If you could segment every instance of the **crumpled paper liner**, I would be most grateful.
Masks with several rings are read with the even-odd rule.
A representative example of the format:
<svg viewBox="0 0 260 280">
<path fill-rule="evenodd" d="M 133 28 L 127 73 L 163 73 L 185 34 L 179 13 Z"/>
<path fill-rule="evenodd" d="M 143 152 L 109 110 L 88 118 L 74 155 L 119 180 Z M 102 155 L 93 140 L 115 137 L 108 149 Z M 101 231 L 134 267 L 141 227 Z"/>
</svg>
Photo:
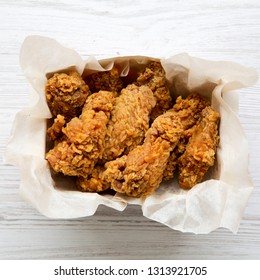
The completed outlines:
<svg viewBox="0 0 260 280">
<path fill-rule="evenodd" d="M 211 100 L 212 106 L 221 113 L 220 134 L 220 142 L 217 152 L 217 160 L 215 166 L 211 168 L 206 180 L 188 191 L 180 189 L 176 181 L 161 184 L 160 188 L 152 195 L 145 199 L 139 199 L 129 198 L 121 194 L 111 195 L 102 195 L 94 193 L 83 193 L 71 188 L 72 181 L 64 180 L 63 176 L 52 177 L 48 164 L 45 158 L 46 132 L 46 124 L 51 115 L 45 100 L 44 88 L 49 74 L 63 69 L 74 68 L 80 73 L 86 75 L 92 72 L 110 70 L 114 64 L 119 68 L 121 75 L 125 76 L 143 68 L 145 63 L 152 58 L 139 56 L 135 57 L 120 57 L 97 61 L 92 55 L 85 61 L 73 50 L 63 47 L 53 39 L 37 36 L 31 36 L 26 38 L 22 46 L 20 56 L 20 64 L 32 88 L 31 95 L 31 106 L 20 111 L 16 116 L 5 156 L 6 162 L 19 166 L 21 174 L 20 191 L 21 195 L 43 214 L 52 218 L 75 218 L 93 215 L 100 204 L 122 211 L 129 204 L 136 204 L 141 205 L 144 216 L 151 219 L 183 232 L 208 233 L 219 227 L 229 228 L 233 233 L 237 232 L 245 207 L 253 188 L 248 171 L 248 144 L 237 116 L 238 106 L 238 96 L 233 90 L 252 85 L 257 81 L 257 74 L 255 70 L 230 62 L 214 62 L 191 57 L 186 54 L 181 54 L 160 60 L 166 72 L 167 79 L 171 82 L 174 94 L 186 96 L 189 92 L 195 90 Z"/>
</svg>

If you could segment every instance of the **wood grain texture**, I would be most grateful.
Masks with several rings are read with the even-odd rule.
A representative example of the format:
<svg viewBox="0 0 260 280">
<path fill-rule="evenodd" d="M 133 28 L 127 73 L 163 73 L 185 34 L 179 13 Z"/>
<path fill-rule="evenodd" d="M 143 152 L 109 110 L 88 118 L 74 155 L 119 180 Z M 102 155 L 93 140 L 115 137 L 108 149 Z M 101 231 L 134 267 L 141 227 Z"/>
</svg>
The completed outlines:
<svg viewBox="0 0 260 280">
<path fill-rule="evenodd" d="M 132 55 L 137 54 L 161 57 L 183 52 L 206 59 L 234 61 L 260 69 L 260 5 L 258 0 L 240 1 L 194 1 L 155 1 L 119 0 L 101 1 L 60 0 L 56 1 L 46 0 L 42 1 L 26 0 L 0 0 L 0 163 L 0 259 L 260 259 L 260 253 L 260 148 L 260 84 L 240 91 L 240 109 L 239 116 L 249 142 L 250 154 L 250 171 L 255 188 L 249 200 L 238 234 L 235 235 L 224 229 L 219 229 L 207 235 L 183 234 L 142 217 L 141 209 L 136 206 L 129 206 L 123 213 L 101 206 L 93 217 L 70 220 L 50 220 L 41 215 L 17 195 L 20 177 L 18 168 L 3 164 L 2 157 L 15 114 L 27 104 L 29 87 L 19 66 L 19 49 L 26 35 L 34 34 L 52 37 L 64 45 L 74 49 L 85 58 L 91 53 L 100 58 L 121 55 Z"/>
</svg>

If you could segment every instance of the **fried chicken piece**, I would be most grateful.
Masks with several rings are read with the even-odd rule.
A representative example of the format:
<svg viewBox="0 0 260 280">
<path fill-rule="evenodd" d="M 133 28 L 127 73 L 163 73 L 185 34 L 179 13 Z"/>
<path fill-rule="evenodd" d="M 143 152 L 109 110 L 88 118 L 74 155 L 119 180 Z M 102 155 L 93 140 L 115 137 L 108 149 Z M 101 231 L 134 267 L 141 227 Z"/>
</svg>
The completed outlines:
<svg viewBox="0 0 260 280">
<path fill-rule="evenodd" d="M 54 146 L 54 148 L 47 153 L 46 158 L 54 171 L 61 172 L 66 175 L 87 177 L 92 171 L 96 163 L 102 156 L 104 148 L 104 141 L 107 129 L 106 126 L 110 117 L 110 113 L 113 107 L 115 99 L 115 93 L 104 91 L 99 92 L 91 95 L 87 100 L 83 108 L 82 115 L 78 118 L 76 117 L 71 120 L 62 131 L 65 136 Z"/>
<path fill-rule="evenodd" d="M 47 103 L 52 114 L 55 118 L 59 114 L 63 115 L 68 120 L 74 117 L 79 116 L 87 98 L 91 93 L 88 86 L 85 83 L 79 74 L 75 71 L 72 71 L 67 74 L 65 73 L 57 73 L 52 76 L 47 82 L 45 89 Z"/>
<path fill-rule="evenodd" d="M 117 68 L 113 67 L 110 71 L 106 71 L 94 73 L 86 77 L 85 80 L 91 91 L 92 92 L 97 92 L 101 90 L 110 91 L 119 93 L 123 88 L 123 82 L 121 79 L 118 71 Z"/>
<path fill-rule="evenodd" d="M 124 153 L 128 153 L 132 149 L 138 145 L 141 144 L 149 127 L 149 117 L 152 109 L 155 105 L 155 99 L 151 90 L 146 86 L 137 86 L 132 84 L 127 86 L 116 99 L 114 107 L 111 113 L 111 117 L 108 124 L 107 133 L 105 139 L 105 148 L 103 156 L 103 162 L 110 161 L 120 156 Z"/>
<path fill-rule="evenodd" d="M 103 179 L 111 184 L 111 188 L 120 193 L 124 193 L 129 196 L 134 197 L 145 197 L 153 193 L 159 186 L 162 180 L 164 170 L 171 152 L 179 141 L 182 131 L 182 127 L 179 116 L 173 111 L 169 111 L 155 119 L 150 129 L 148 130 L 143 144 L 138 146 L 127 155 L 105 164 L 106 171 L 103 174 Z"/>
<path fill-rule="evenodd" d="M 186 146 L 193 132 L 195 125 L 198 121 L 201 116 L 201 112 L 205 107 L 210 105 L 209 101 L 205 99 L 197 93 L 191 93 L 188 97 L 184 99 L 180 96 L 176 99 L 176 102 L 172 109 L 177 113 L 181 120 L 184 129 L 179 142 L 176 147 L 171 154 L 169 158 L 167 166 L 164 172 L 164 180 L 169 180 L 173 178 L 177 165 L 177 161 L 180 156 L 184 153 Z"/>
<path fill-rule="evenodd" d="M 52 126 L 47 129 L 47 134 L 49 138 L 53 141 L 57 140 L 59 138 L 63 135 L 62 130 L 66 122 L 64 116 L 58 114 L 53 123 Z"/>
<path fill-rule="evenodd" d="M 84 192 L 101 192 L 106 190 L 110 188 L 110 184 L 104 180 L 103 179 L 103 173 L 105 169 L 104 166 L 102 166 L 96 165 L 91 174 L 86 178 L 80 177 L 77 178 L 76 182 L 78 189 Z"/>
<path fill-rule="evenodd" d="M 184 153 L 178 160 L 179 174 L 179 183 L 181 188 L 188 189 L 192 188 L 196 184 L 201 182 L 203 178 L 209 167 L 214 165 L 215 155 L 218 143 L 219 143 L 218 126 L 220 118 L 219 113 L 215 111 L 212 107 L 208 106 L 202 111 L 200 120 L 196 126 L 192 135 L 188 143 Z"/>
<path fill-rule="evenodd" d="M 154 96 L 156 100 L 156 105 L 152 111 L 151 115 L 151 119 L 152 121 L 171 107 L 171 103 L 172 99 L 170 93 L 170 91 L 167 85 L 167 81 L 166 79 L 165 72 L 160 62 L 153 61 L 148 64 L 148 65 L 143 72 L 139 74 L 136 84 L 139 85 L 145 85 L 149 87 L 153 92 Z"/>
<path fill-rule="evenodd" d="M 193 93 L 189 95 L 184 99 L 180 96 L 177 97 L 176 102 L 173 107 L 173 108 L 178 114 L 181 119 L 182 124 L 183 124 L 184 131 L 186 134 L 190 131 L 186 131 L 188 130 L 195 124 L 196 124 L 199 119 L 201 115 L 201 112 L 205 107 L 210 105 L 209 101 L 202 97 L 199 93 Z"/>
</svg>

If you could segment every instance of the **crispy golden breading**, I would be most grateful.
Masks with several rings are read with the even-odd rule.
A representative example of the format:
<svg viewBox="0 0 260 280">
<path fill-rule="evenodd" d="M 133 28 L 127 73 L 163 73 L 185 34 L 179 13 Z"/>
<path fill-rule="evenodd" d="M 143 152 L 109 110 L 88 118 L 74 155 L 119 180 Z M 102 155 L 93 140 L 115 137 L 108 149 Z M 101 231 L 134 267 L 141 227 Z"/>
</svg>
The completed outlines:
<svg viewBox="0 0 260 280">
<path fill-rule="evenodd" d="M 171 153 L 168 159 L 166 167 L 163 174 L 163 179 L 164 181 L 168 181 L 172 179 L 174 176 L 175 171 L 177 167 L 177 161 L 179 156 L 178 152 L 174 149 Z"/>
<path fill-rule="evenodd" d="M 184 129 L 179 142 L 176 147 L 172 152 L 169 158 L 167 166 L 164 172 L 164 180 L 169 180 L 173 178 L 175 170 L 177 166 L 177 160 L 184 152 L 189 139 L 193 132 L 194 126 L 200 118 L 202 110 L 206 107 L 210 105 L 209 101 L 205 99 L 197 93 L 192 93 L 188 97 L 184 99 L 180 96 L 178 97 L 174 106 L 173 105 L 173 110 L 177 113 L 181 120 Z"/>
<path fill-rule="evenodd" d="M 115 67 L 110 70 L 111 71 L 106 71 L 94 73 L 86 77 L 85 80 L 90 89 L 93 93 L 97 92 L 101 90 L 110 91 L 119 93 L 123 88 L 123 83 L 119 75 L 118 71 Z"/>
<path fill-rule="evenodd" d="M 203 98 L 200 94 L 196 93 L 193 93 L 189 95 L 184 99 L 180 96 L 176 99 L 176 103 L 174 104 L 173 108 L 178 114 L 181 119 L 181 121 L 183 125 L 184 131 L 186 131 L 191 128 L 194 124 L 196 124 L 199 119 L 201 115 L 201 112 L 205 107 L 210 105 L 209 101 Z"/>
<path fill-rule="evenodd" d="M 127 155 L 105 164 L 106 169 L 103 175 L 104 180 L 111 184 L 111 188 L 120 193 L 124 193 L 129 196 L 136 197 L 145 197 L 153 193 L 159 186 L 163 177 L 163 173 L 167 163 L 170 153 L 174 149 L 180 138 L 182 130 L 180 119 L 174 111 L 170 111 L 156 118 L 151 127 L 147 132 L 143 145 L 138 146 Z"/>
<path fill-rule="evenodd" d="M 79 74 L 74 71 L 72 71 L 67 74 L 65 73 L 56 73 L 48 80 L 45 88 L 46 96 L 47 103 L 52 114 L 54 118 L 59 114 L 63 115 L 68 120 L 76 116 L 80 115 L 82 108 L 84 105 L 87 98 L 91 93 L 88 86 L 85 83 Z"/>
<path fill-rule="evenodd" d="M 152 108 L 155 106 L 155 99 L 151 90 L 146 86 L 129 85 L 124 89 L 122 90 L 120 95 L 116 99 L 114 107 L 111 113 L 111 117 L 108 124 L 107 133 L 105 139 L 105 148 L 103 156 L 103 162 L 110 161 L 120 156 L 124 153 L 128 153 L 133 148 L 142 143 L 146 132 L 149 127 L 149 119 Z"/>
<path fill-rule="evenodd" d="M 103 179 L 103 173 L 105 169 L 104 166 L 102 166 L 96 165 L 92 172 L 87 178 L 79 177 L 78 177 L 76 181 L 78 189 L 84 192 L 101 192 L 106 190 L 110 188 L 110 184 L 104 180 Z"/>
<path fill-rule="evenodd" d="M 170 93 L 170 91 L 167 85 L 167 81 L 166 79 L 165 72 L 160 62 L 153 61 L 148 64 L 149 65 L 145 68 L 144 72 L 140 73 L 137 79 L 137 85 L 145 85 L 149 87 L 153 92 L 156 100 L 156 105 L 153 109 L 151 115 L 152 122 L 155 118 L 163 113 L 171 107 L 171 103 L 172 99 Z"/>
<path fill-rule="evenodd" d="M 47 133 L 48 137 L 53 141 L 54 141 L 61 137 L 63 133 L 62 134 L 62 129 L 64 126 L 66 122 L 64 116 L 58 114 L 54 121 L 54 122 L 51 127 L 48 128 Z"/>
<path fill-rule="evenodd" d="M 54 171 L 61 172 L 66 175 L 75 176 L 81 176 L 85 178 L 91 173 L 96 163 L 102 156 L 104 148 L 104 141 L 107 129 L 106 126 L 108 122 L 115 98 L 115 93 L 104 91 L 99 92 L 91 95 L 87 100 L 85 104 L 81 115 L 79 118 L 75 117 L 62 130 L 65 136 L 56 144 L 54 148 L 47 153 L 46 158 Z"/>
<path fill-rule="evenodd" d="M 220 118 L 219 113 L 215 111 L 212 107 L 208 106 L 202 111 L 201 117 L 192 134 L 186 147 L 185 151 L 178 161 L 179 173 L 179 183 L 181 187 L 185 189 L 189 189 L 198 183 L 200 183 L 202 180 L 209 167 L 214 165 L 215 156 L 216 150 L 219 140 L 218 129 L 218 125 Z"/>
</svg>

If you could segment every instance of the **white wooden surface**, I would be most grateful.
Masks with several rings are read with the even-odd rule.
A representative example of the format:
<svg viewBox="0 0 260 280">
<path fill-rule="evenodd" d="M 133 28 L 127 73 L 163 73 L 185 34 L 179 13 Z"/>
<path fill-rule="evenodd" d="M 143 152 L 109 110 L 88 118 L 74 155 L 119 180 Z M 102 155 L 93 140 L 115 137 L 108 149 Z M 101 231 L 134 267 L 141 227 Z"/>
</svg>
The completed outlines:
<svg viewBox="0 0 260 280">
<path fill-rule="evenodd" d="M 139 207 L 130 206 L 122 213 L 101 206 L 93 217 L 70 220 L 49 220 L 41 215 L 17 195 L 20 180 L 19 171 L 16 167 L 4 165 L 2 157 L 15 114 L 28 103 L 28 85 L 19 66 L 19 49 L 26 35 L 36 34 L 52 37 L 64 45 L 76 50 L 85 58 L 89 53 L 101 58 L 109 56 L 137 54 L 161 57 L 183 52 L 204 58 L 216 60 L 231 60 L 260 69 L 260 4 L 259 0 L 231 1 L 181 1 L 173 0 L 157 1 L 153 0 L 145 1 L 130 0 L 124 1 L 113 0 L 109 1 L 51 0 L 38 1 L 34 0 L 0 0 L 0 178 L 0 259 L 158 259 L 260 259 L 260 151 L 260 90 L 259 83 L 253 87 L 240 91 L 240 119 L 249 141 L 250 151 L 250 170 L 255 187 L 245 212 L 238 234 L 235 235 L 224 229 L 219 229 L 208 235 L 183 234 L 144 218 Z"/>
</svg>

